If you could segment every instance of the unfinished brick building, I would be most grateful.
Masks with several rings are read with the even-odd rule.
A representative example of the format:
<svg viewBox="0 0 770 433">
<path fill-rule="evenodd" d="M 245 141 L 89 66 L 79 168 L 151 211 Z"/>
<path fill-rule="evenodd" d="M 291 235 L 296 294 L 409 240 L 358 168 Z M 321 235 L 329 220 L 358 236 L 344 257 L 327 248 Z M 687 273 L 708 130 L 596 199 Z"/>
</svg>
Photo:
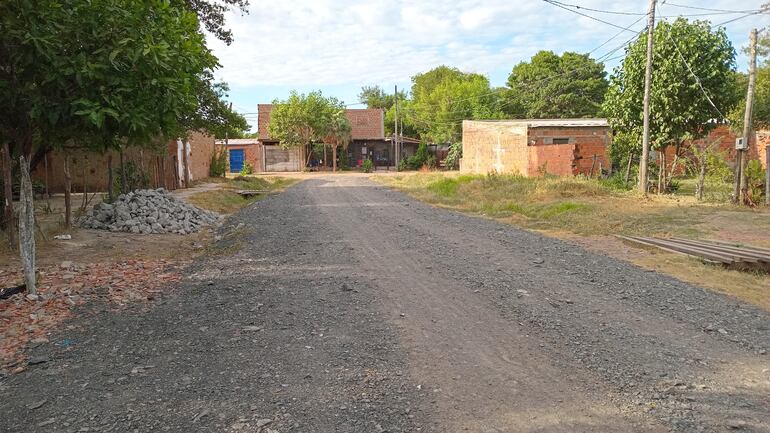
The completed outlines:
<svg viewBox="0 0 770 433">
<path fill-rule="evenodd" d="M 610 166 L 607 150 L 611 140 L 609 126 L 606 119 L 545 119 L 543 120 L 463 121 L 463 157 L 461 163 L 461 171 L 476 173 L 515 173 L 527 176 L 537 176 L 545 174 L 564 176 L 583 174 L 588 175 L 598 174 L 602 168 L 606 169 Z"/>
</svg>

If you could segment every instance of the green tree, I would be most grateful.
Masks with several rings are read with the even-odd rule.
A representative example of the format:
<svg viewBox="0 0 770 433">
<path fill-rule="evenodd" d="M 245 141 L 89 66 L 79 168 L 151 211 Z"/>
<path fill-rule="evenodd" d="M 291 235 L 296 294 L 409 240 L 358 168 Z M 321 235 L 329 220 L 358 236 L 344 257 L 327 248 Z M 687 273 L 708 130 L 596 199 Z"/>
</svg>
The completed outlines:
<svg viewBox="0 0 770 433">
<path fill-rule="evenodd" d="M 0 3 L 0 99 L 0 144 L 8 147 L 11 154 L 32 155 L 32 168 L 53 148 L 67 149 L 82 148 L 97 151 L 163 142 L 169 137 L 184 137 L 188 127 L 213 126 L 218 117 L 209 114 L 221 111 L 223 102 L 217 100 L 218 107 L 211 106 L 221 90 L 212 81 L 212 71 L 219 66 L 217 60 L 206 46 L 197 15 L 184 4 L 162 0 L 8 0 Z"/>
<path fill-rule="evenodd" d="M 405 118 L 419 134 L 423 140 L 438 142 L 450 142 L 459 141 L 462 133 L 462 119 L 489 119 L 500 118 L 502 114 L 499 109 L 499 101 L 498 92 L 491 89 L 488 79 L 482 75 L 473 73 L 465 73 L 455 68 L 441 66 L 413 77 L 411 90 L 412 100 L 405 103 L 402 112 Z"/>
<path fill-rule="evenodd" d="M 716 126 L 712 119 L 720 119 L 720 114 L 712 107 L 711 102 L 723 113 L 728 113 L 736 103 L 735 80 L 735 51 L 723 28 L 712 29 L 710 23 L 703 21 L 690 22 L 682 17 L 672 22 L 660 22 L 654 32 L 654 72 L 651 88 L 650 111 L 650 129 L 651 147 L 660 151 L 671 145 L 679 146 L 683 140 L 702 137 Z M 642 113 L 646 49 L 646 35 L 641 37 L 626 50 L 626 56 L 622 64 L 613 72 L 603 108 L 615 133 L 624 139 L 613 141 L 624 146 L 623 150 L 614 149 L 613 153 L 616 157 L 627 153 L 640 154 L 643 117 Z"/>
<path fill-rule="evenodd" d="M 515 118 L 572 118 L 595 117 L 599 114 L 608 86 L 604 64 L 593 59 L 586 54 L 567 52 L 559 56 L 550 51 L 540 51 L 532 57 L 529 62 L 522 62 L 514 67 L 508 79 L 503 110 L 509 115 Z"/>
<path fill-rule="evenodd" d="M 333 165 L 333 171 L 337 172 L 337 151 L 340 146 L 343 150 L 347 148 L 352 138 L 352 125 L 346 115 L 346 110 L 342 104 L 332 100 L 329 109 L 330 114 L 326 132 L 328 141 L 332 149 L 333 155 L 332 159 Z"/>
<path fill-rule="evenodd" d="M 313 143 L 322 142 L 328 133 L 330 120 L 332 118 L 331 111 L 333 104 L 319 91 L 302 94 L 292 91 L 288 99 L 282 101 L 276 99 L 273 103 L 274 107 L 271 113 L 269 128 L 269 135 L 273 138 L 279 140 L 282 147 L 299 147 L 303 168 L 308 162 L 311 155 Z"/>
<path fill-rule="evenodd" d="M 395 102 L 397 98 L 399 106 L 399 111 L 403 112 L 409 97 L 405 91 L 399 90 L 397 96 L 391 93 L 387 93 L 378 85 L 373 86 L 364 86 L 359 94 L 359 101 L 365 103 L 368 108 L 383 109 L 385 112 L 384 117 L 385 135 L 390 136 L 394 133 L 396 113 Z M 403 127 L 403 134 L 407 136 L 415 135 L 417 131 L 411 123 L 407 122 L 403 122 L 404 118 L 403 113 L 399 120 Z"/>
</svg>

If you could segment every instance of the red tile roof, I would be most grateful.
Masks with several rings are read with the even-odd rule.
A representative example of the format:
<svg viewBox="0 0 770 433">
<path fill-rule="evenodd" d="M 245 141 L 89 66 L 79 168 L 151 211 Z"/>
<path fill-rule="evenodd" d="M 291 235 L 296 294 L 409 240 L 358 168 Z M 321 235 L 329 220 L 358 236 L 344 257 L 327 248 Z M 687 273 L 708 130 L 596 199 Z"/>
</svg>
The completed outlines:
<svg viewBox="0 0 770 433">
<path fill-rule="evenodd" d="M 355 140 L 364 140 L 369 139 L 376 140 L 380 140 L 384 139 L 384 112 L 379 109 L 346 109 L 346 115 L 352 124 L 352 138 Z M 268 129 L 270 119 L 270 115 L 273 108 L 273 104 L 258 104 L 258 131 L 260 140 L 270 140 Z"/>
</svg>

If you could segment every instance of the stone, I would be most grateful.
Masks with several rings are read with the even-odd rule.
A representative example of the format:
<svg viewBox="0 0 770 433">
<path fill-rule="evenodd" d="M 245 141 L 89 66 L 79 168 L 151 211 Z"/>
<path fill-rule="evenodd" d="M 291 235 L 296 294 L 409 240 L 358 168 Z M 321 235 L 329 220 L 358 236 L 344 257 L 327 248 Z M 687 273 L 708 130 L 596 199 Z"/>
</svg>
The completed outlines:
<svg viewBox="0 0 770 433">
<path fill-rule="evenodd" d="M 28 361 L 28 365 L 37 365 L 49 362 L 50 358 L 47 356 L 33 356 L 35 357 L 31 357 Z"/>
</svg>

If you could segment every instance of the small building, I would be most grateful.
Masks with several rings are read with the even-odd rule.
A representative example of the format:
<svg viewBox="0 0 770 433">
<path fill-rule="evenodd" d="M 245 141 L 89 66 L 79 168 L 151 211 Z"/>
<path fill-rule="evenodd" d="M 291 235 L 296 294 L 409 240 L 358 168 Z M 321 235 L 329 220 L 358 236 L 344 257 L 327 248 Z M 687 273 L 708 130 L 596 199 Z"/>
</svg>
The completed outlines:
<svg viewBox="0 0 770 433">
<path fill-rule="evenodd" d="M 350 167 L 360 166 L 365 159 L 371 159 L 376 166 L 395 166 L 393 144 L 386 139 L 384 125 L 384 112 L 380 109 L 346 109 L 346 115 L 351 123 L 351 133 L 352 139 L 347 150 L 347 157 Z M 280 147 L 279 141 L 269 136 L 269 123 L 274 104 L 258 104 L 258 145 L 264 147 L 264 157 L 265 163 L 262 171 L 287 171 L 275 168 L 292 167 L 297 172 L 301 166 L 294 164 L 295 159 L 299 165 L 298 149 L 285 150 Z M 332 167 L 331 155 L 328 154 L 325 162 L 322 155 L 315 155 L 315 159 L 322 166 Z M 296 157 L 289 152 L 298 152 Z"/>
<path fill-rule="evenodd" d="M 581 174 L 590 175 L 598 174 L 602 168 L 607 169 L 610 165 L 607 149 L 611 141 L 609 124 L 606 119 L 532 119 L 524 120 L 463 121 L 463 154 L 460 171 L 476 173 L 515 173 L 527 176 L 538 176 L 546 174 L 568 176 Z"/>
</svg>

